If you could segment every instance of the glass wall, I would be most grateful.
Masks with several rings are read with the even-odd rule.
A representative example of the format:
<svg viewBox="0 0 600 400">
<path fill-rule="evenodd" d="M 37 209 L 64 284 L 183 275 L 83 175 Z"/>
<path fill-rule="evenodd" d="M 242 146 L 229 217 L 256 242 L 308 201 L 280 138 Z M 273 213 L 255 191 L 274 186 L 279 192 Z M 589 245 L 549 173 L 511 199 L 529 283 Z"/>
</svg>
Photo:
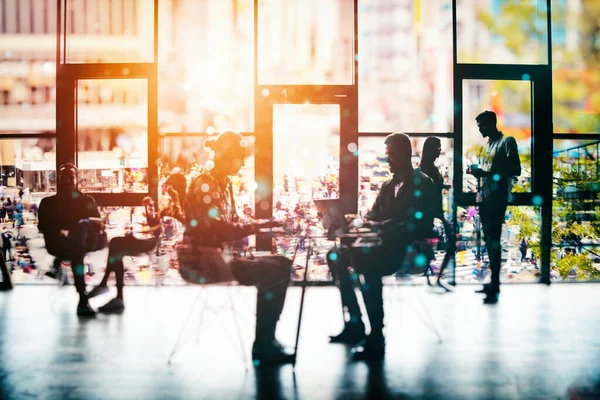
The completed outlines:
<svg viewBox="0 0 600 400">
<path fill-rule="evenodd" d="M 159 15 L 159 100 L 159 129 L 161 133 L 180 132 L 221 132 L 227 130 L 254 132 L 254 0 L 204 0 L 181 0 L 167 2 L 169 8 L 167 12 Z"/>
<path fill-rule="evenodd" d="M 552 241 L 553 246 L 551 276 L 554 281 L 562 282 L 600 280 L 600 140 L 554 140 L 554 183 Z"/>
<path fill-rule="evenodd" d="M 353 49 L 354 23 L 353 0 L 260 0 L 258 12 L 258 84 L 313 85 L 351 85 L 353 80 Z"/>
<path fill-rule="evenodd" d="M 600 12 L 596 1 L 574 1 L 552 0 L 552 23 L 553 119 L 555 133 L 600 133 L 600 44 L 598 38 L 598 31 L 600 27 Z"/>
<path fill-rule="evenodd" d="M 340 138 L 340 105 L 306 105 L 286 104 L 273 106 L 273 138 L 274 202 L 275 208 L 288 208 L 293 210 L 297 204 L 309 204 L 314 200 L 339 198 Z"/>
<path fill-rule="evenodd" d="M 542 272 L 538 260 L 540 256 L 540 244 L 541 215 L 539 207 L 517 206 L 509 206 L 507 210 L 501 238 L 502 250 L 502 264 L 500 276 L 501 282 L 507 283 L 520 282 L 538 282 Z M 456 283 L 465 283 L 488 282 L 490 278 L 489 260 L 485 240 L 477 207 L 457 207 L 457 234 L 456 275 Z"/>
<path fill-rule="evenodd" d="M 495 64 L 548 64 L 548 46 L 547 9 L 545 0 L 522 1 L 518 0 L 493 0 L 489 1 L 471 0 L 457 0 L 457 47 L 458 63 Z"/>
<path fill-rule="evenodd" d="M 79 189 L 84 192 L 133 193 L 148 193 L 148 177 L 147 173 L 148 163 L 148 94 L 147 81 L 143 79 L 122 79 L 114 80 L 101 79 L 97 80 L 79 80 L 77 84 L 77 162 L 79 170 Z"/>
<path fill-rule="evenodd" d="M 524 77 L 524 81 L 480 80 L 463 80 L 463 148 L 463 192 L 477 192 L 477 180 L 471 175 L 466 173 L 466 169 L 473 164 L 482 165 L 485 157 L 483 149 L 487 140 L 483 138 L 478 130 L 475 119 L 479 113 L 488 110 L 495 112 L 498 119 L 497 127 L 505 135 L 514 137 L 517 141 L 522 169 L 521 175 L 514 180 L 512 192 L 531 192 L 532 163 L 531 150 L 532 145 L 531 90 L 531 82 Z"/>
<path fill-rule="evenodd" d="M 393 131 L 446 133 L 453 130 L 452 87 L 452 3 L 437 0 L 401 1 L 359 0 L 358 22 L 359 72 L 359 132 L 389 132 Z"/>
</svg>

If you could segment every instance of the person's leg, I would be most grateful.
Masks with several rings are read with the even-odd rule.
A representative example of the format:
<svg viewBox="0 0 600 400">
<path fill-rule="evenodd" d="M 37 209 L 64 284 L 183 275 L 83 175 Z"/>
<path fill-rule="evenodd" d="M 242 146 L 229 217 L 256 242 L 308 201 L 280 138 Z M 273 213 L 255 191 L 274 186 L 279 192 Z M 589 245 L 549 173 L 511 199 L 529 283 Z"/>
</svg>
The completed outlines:
<svg viewBox="0 0 600 400">
<path fill-rule="evenodd" d="M 358 275 L 356 273 L 350 274 L 348 270 L 351 252 L 348 250 L 335 249 L 327 253 L 327 263 L 334 281 L 340 292 L 345 324 L 344 329 L 340 334 L 330 337 L 330 341 L 334 343 L 341 343 L 354 344 L 359 342 L 365 336 L 365 327 L 362 321 L 362 316 L 354 288 L 353 281 L 357 279 Z M 349 315 L 346 319 L 346 311 Z"/>
<path fill-rule="evenodd" d="M 112 239 L 109 245 L 109 253 L 107 265 L 107 271 L 114 271 L 116 280 L 117 296 L 99 309 L 101 312 L 119 311 L 124 309 L 123 291 L 124 285 L 124 275 L 125 271 L 123 261 L 123 257 L 128 256 L 134 256 L 144 254 L 152 251 L 156 244 L 156 240 L 152 239 L 138 239 L 131 235 L 123 237 L 117 237 Z"/>
<path fill-rule="evenodd" d="M 406 252 L 406 245 L 399 245 L 392 248 L 386 247 L 378 248 L 374 248 L 367 251 L 354 251 L 352 255 L 352 264 L 358 273 L 362 274 L 364 278 L 364 283 L 361 287 L 366 309 L 371 326 L 371 331 L 365 341 L 353 349 L 353 354 L 355 359 L 368 359 L 379 360 L 384 356 L 385 348 L 385 344 L 383 332 L 384 324 L 383 290 L 382 277 L 390 275 L 397 271 L 403 263 Z"/>
<path fill-rule="evenodd" d="M 487 295 L 483 302 L 492 304 L 497 302 L 500 289 L 500 273 L 502 264 L 501 261 L 502 256 L 501 241 L 502 227 L 507 206 L 506 204 L 498 203 L 484 204 L 481 205 L 483 210 L 482 215 L 482 223 L 491 273 L 491 281 L 489 286 L 484 288 L 482 292 Z"/>
<path fill-rule="evenodd" d="M 277 323 L 281 314 L 290 280 L 291 260 L 281 256 L 258 258 L 254 260 L 236 259 L 230 263 L 234 277 L 243 285 L 257 286 L 256 333 L 255 342 L 253 348 L 253 357 L 260 360 L 278 362 L 292 362 L 294 357 L 282 350 L 275 340 L 275 332 Z"/>
</svg>

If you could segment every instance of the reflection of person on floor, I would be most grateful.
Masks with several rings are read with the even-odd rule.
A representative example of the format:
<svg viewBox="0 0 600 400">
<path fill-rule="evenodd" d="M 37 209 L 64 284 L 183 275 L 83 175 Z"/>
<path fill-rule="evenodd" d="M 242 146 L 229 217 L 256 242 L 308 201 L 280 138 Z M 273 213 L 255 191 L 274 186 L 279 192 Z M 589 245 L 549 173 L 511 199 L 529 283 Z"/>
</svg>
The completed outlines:
<svg viewBox="0 0 600 400">
<path fill-rule="evenodd" d="M 345 321 L 345 328 L 339 335 L 331 337 L 331 342 L 338 343 L 355 344 L 365 338 L 365 329 L 352 280 L 356 280 L 356 275 L 349 273 L 348 266 L 352 265 L 356 273 L 364 275 L 364 283 L 361 287 L 366 309 L 371 326 L 371 331 L 367 338 L 353 349 L 354 359 L 381 360 L 385 351 L 385 343 L 383 334 L 384 322 L 384 315 L 382 293 L 382 277 L 393 274 L 402 266 L 408 248 L 412 243 L 432 236 L 433 218 L 436 207 L 433 181 L 428 176 L 412 167 L 412 148 L 410 138 L 404 134 L 394 133 L 385 138 L 386 154 L 393 178 L 383 184 L 372 209 L 366 216 L 367 223 L 379 223 L 383 236 L 383 245 L 368 249 L 353 247 L 344 250 L 334 249 L 327 254 L 327 261 L 333 277 L 341 293 L 342 304 L 349 314 L 349 320 Z"/>
<path fill-rule="evenodd" d="M 54 268 L 46 274 L 50 276 L 58 274 L 61 261 L 70 259 L 72 267 L 76 290 L 79 294 L 79 301 L 77 312 L 79 316 L 94 316 L 95 312 L 89 305 L 85 289 L 84 272 L 84 257 L 87 252 L 98 250 L 98 235 L 89 218 L 95 217 L 99 219 L 100 215 L 94 199 L 90 196 L 77 191 L 77 169 L 73 164 L 67 163 L 60 167 L 58 173 L 58 190 L 56 195 L 47 197 L 42 200 L 39 207 L 39 231 L 43 234 L 47 251 L 55 257 Z"/>
<path fill-rule="evenodd" d="M 187 194 L 185 244 L 191 247 L 191 254 L 201 254 L 204 248 L 223 248 L 223 243 L 239 240 L 244 237 L 254 234 L 265 228 L 282 227 L 281 223 L 272 221 L 241 224 L 236 213 L 232 184 L 229 177 L 237 174 L 244 164 L 246 150 L 240 135 L 232 132 L 223 132 L 214 140 L 208 141 L 205 145 L 214 151 L 214 165 L 212 169 L 203 172 L 190 183 Z M 293 362 L 294 356 L 280 345 L 275 338 L 276 326 L 282 311 L 291 275 L 291 260 L 281 256 L 269 256 L 252 259 L 235 258 L 229 262 L 233 276 L 241 285 L 257 286 L 256 334 L 252 352 L 253 359 L 267 364 Z M 183 265 L 180 257 L 180 269 L 183 275 L 187 268 L 193 270 L 195 266 L 192 259 L 189 266 Z"/>
<path fill-rule="evenodd" d="M 435 186 L 435 201 L 437 205 L 434 217 L 442 221 L 447 243 L 446 253 L 439 272 L 437 283 L 441 286 L 440 279 L 450 260 L 454 258 L 456 250 L 456 239 L 451 226 L 446 219 L 443 211 L 442 196 L 442 192 L 444 188 L 444 178 L 434 163 L 441 154 L 441 142 L 439 138 L 431 136 L 426 139 L 424 143 L 419 170 L 431 178 Z"/>
<path fill-rule="evenodd" d="M 124 303 L 123 292 L 125 268 L 123 262 L 123 257 L 128 256 L 136 256 L 148 253 L 154 249 L 158 242 L 161 231 L 160 219 L 160 215 L 156 213 L 154 201 L 149 197 L 145 197 L 142 202 L 145 210 L 144 214 L 147 220 L 148 228 L 145 232 L 151 235 L 151 237 L 140 239 L 135 237 L 131 231 L 124 236 L 112 238 L 109 244 L 109 250 L 106 270 L 101 282 L 89 293 L 88 299 L 108 292 L 107 282 L 111 272 L 115 272 L 117 291 L 117 296 L 98 309 L 101 312 L 116 312 L 124 310 Z"/>
<path fill-rule="evenodd" d="M 502 253 L 500 240 L 513 179 L 521 174 L 521 167 L 516 140 L 510 136 L 506 136 L 496 128 L 497 118 L 495 113 L 491 111 L 484 111 L 475 118 L 481 135 L 489 140 L 484 149 L 484 159 L 480 166 L 470 166 L 468 172 L 481 180 L 481 202 L 479 206 L 479 213 L 488 252 L 491 271 L 491 283 L 478 292 L 486 294 L 485 303 L 494 305 L 498 300 L 500 281 L 501 259 Z"/>
</svg>

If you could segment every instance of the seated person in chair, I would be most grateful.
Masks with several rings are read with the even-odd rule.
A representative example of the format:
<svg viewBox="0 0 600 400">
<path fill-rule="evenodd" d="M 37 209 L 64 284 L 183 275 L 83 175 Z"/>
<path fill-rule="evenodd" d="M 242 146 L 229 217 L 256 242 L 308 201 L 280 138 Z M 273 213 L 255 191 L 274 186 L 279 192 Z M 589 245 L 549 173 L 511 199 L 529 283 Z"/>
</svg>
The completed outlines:
<svg viewBox="0 0 600 400">
<path fill-rule="evenodd" d="M 143 232 L 148 234 L 152 237 L 144 238 L 138 238 L 134 236 L 133 232 L 126 233 L 125 236 L 114 237 L 109 244 L 109 250 L 106 270 L 101 282 L 89 293 L 88 299 L 108 292 L 107 282 L 111 272 L 115 272 L 117 291 L 117 296 L 103 306 L 99 308 L 99 312 L 115 312 L 122 311 L 124 307 L 123 290 L 125 269 L 123 263 L 123 257 L 141 255 L 150 252 L 157 246 L 162 229 L 160 222 L 162 215 L 156 213 L 154 200 L 150 197 L 145 197 L 142 202 L 145 210 L 144 214 L 149 228 Z"/>
<path fill-rule="evenodd" d="M 295 356 L 283 348 L 275 339 L 276 326 L 282 311 L 291 274 L 291 260 L 282 256 L 257 257 L 253 259 L 238 257 L 228 262 L 221 257 L 219 250 L 224 248 L 224 243 L 238 241 L 247 236 L 257 233 L 264 228 L 282 227 L 282 223 L 271 221 L 241 224 L 237 215 L 230 176 L 237 174 L 244 164 L 246 150 L 239 134 L 232 132 L 223 132 L 214 140 L 207 141 L 205 145 L 214 151 L 213 169 L 203 171 L 189 185 L 185 210 L 186 228 L 184 239 L 187 255 L 184 260 L 179 252 L 180 271 L 185 280 L 198 283 L 210 283 L 211 277 L 203 276 L 203 263 L 222 266 L 231 277 L 243 285 L 257 287 L 256 333 L 252 353 L 253 359 L 266 364 L 275 364 L 293 362 Z"/>
<path fill-rule="evenodd" d="M 344 330 L 338 335 L 330 338 L 333 343 L 359 344 L 352 349 L 353 359 L 379 360 L 383 358 L 385 351 L 385 342 L 383 334 L 384 322 L 382 291 L 382 277 L 395 273 L 402 265 L 410 246 L 416 241 L 423 240 L 432 236 L 433 218 L 435 207 L 433 181 L 426 175 L 413 168 L 411 163 L 412 147 L 408 135 L 395 133 L 386 137 L 385 141 L 387 158 L 393 178 L 383 184 L 371 211 L 365 217 L 366 225 L 378 226 L 383 240 L 380 246 L 368 248 L 350 247 L 342 250 L 334 249 L 327 255 L 327 261 L 333 277 L 341 292 L 342 304 L 349 314 L 349 320 L 345 322 Z M 348 272 L 348 266 L 352 266 L 356 274 L 363 274 L 364 284 L 361 288 L 371 327 L 371 333 L 365 339 L 365 328 L 352 282 L 357 276 Z"/>
<path fill-rule="evenodd" d="M 54 271 L 49 271 L 49 275 L 59 273 L 60 263 L 64 260 L 70 260 L 72 268 L 76 289 L 79 294 L 79 303 L 76 311 L 79 316 L 90 317 L 95 315 L 95 311 L 90 307 L 85 289 L 84 270 L 84 257 L 87 252 L 99 250 L 103 245 L 99 227 L 100 215 L 94 199 L 90 196 L 77 191 L 77 168 L 72 163 L 65 163 L 58 170 L 58 189 L 57 194 L 43 199 L 40 203 L 38 229 L 43 234 L 47 251 L 56 258 L 54 264 Z"/>
</svg>

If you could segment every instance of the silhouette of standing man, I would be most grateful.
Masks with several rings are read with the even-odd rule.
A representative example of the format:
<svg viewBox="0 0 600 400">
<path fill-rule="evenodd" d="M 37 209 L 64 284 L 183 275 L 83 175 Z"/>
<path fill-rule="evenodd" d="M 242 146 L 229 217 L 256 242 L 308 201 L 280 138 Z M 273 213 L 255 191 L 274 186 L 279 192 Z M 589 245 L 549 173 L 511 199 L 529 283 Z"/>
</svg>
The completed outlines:
<svg viewBox="0 0 600 400">
<path fill-rule="evenodd" d="M 491 283 L 485 286 L 478 292 L 486 295 L 483 303 L 490 304 L 497 303 L 500 290 L 501 250 L 501 233 L 512 185 L 512 178 L 521 175 L 521 167 L 516 140 L 512 137 L 505 135 L 497 129 L 497 118 L 495 113 L 491 111 L 484 111 L 475 118 L 481 135 L 488 140 L 484 150 L 481 166 L 473 165 L 469 168 L 469 173 L 481 180 L 481 200 L 479 206 L 479 212 L 489 257 L 491 272 Z"/>
</svg>

